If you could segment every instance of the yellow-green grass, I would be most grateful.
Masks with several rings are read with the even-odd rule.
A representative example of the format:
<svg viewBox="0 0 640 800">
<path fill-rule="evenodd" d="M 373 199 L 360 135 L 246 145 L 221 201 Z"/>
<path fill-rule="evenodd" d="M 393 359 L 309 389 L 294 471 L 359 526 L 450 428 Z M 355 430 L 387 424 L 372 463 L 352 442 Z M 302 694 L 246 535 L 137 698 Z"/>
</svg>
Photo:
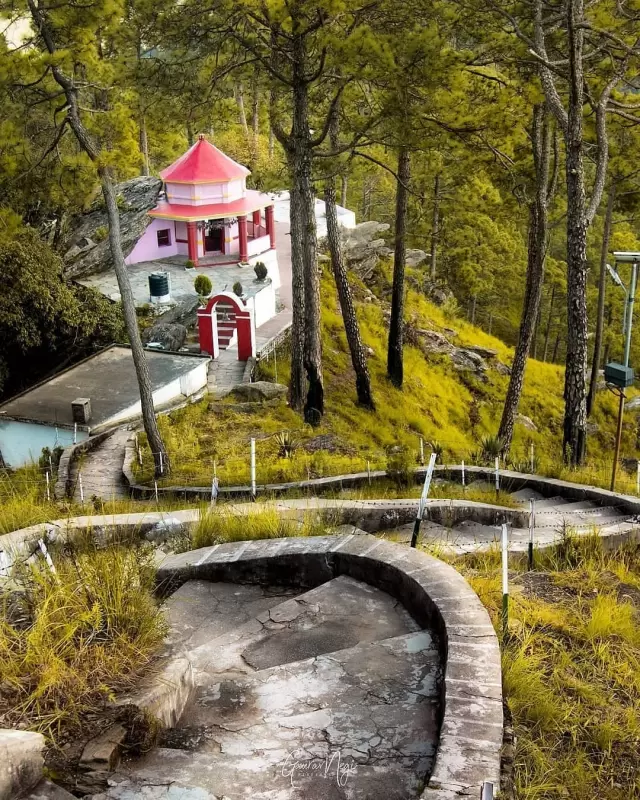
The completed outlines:
<svg viewBox="0 0 640 800">
<path fill-rule="evenodd" d="M 194 549 L 220 543 L 250 540 L 303 536 L 324 535 L 330 522 L 320 514 L 309 512 L 304 514 L 300 520 L 296 516 L 285 517 L 275 509 L 257 509 L 245 515 L 234 514 L 224 510 L 215 508 L 202 514 L 192 533 L 190 547 Z"/>
<path fill-rule="evenodd" d="M 417 464 L 421 436 L 428 455 L 430 443 L 440 443 L 443 461 L 475 463 L 481 437 L 497 432 L 508 378 L 489 368 L 485 380 L 457 371 L 446 356 L 426 353 L 417 346 L 405 345 L 403 390 L 396 389 L 386 378 L 387 323 L 378 302 L 357 302 L 363 342 L 374 352 L 369 361 L 376 410 L 375 414 L 357 406 L 354 377 L 335 289 L 327 274 L 322 279 L 323 359 L 326 413 L 317 429 L 309 426 L 282 401 L 274 407 L 267 405 L 255 414 L 240 413 L 232 398 L 217 404 L 213 412 L 206 400 L 161 419 L 160 424 L 171 456 L 173 473 L 164 483 L 208 486 L 215 472 L 224 485 L 247 483 L 250 476 L 250 438 L 256 437 L 258 483 L 297 480 L 386 467 L 389 448 L 404 446 Z M 519 411 L 533 420 L 538 430 L 516 425 L 511 461 L 514 468 L 528 467 L 531 443 L 534 447 L 536 470 L 544 474 L 608 487 L 618 402 L 610 392 L 599 392 L 591 420 L 598 428 L 590 438 L 588 467 L 575 473 L 562 468 L 563 368 L 531 359 L 528 364 Z M 444 332 L 457 345 L 479 345 L 494 349 L 500 362 L 510 363 L 513 349 L 463 320 L 452 318 L 412 289 L 407 295 L 407 318 L 414 327 Z M 276 435 L 290 430 L 299 444 L 290 458 L 280 458 Z M 286 346 L 278 351 L 277 380 L 287 384 L 290 375 Z M 140 479 L 151 480 L 153 466 L 149 449 L 143 448 L 143 467 L 136 467 Z M 624 426 L 622 455 L 637 456 L 633 431 Z M 277 378 L 274 359 L 260 363 L 262 377 L 271 381 Z M 620 475 L 619 490 L 635 493 L 635 476 Z M 309 442 L 320 435 L 330 437 L 330 447 L 308 452 L 319 444 Z"/>
<path fill-rule="evenodd" d="M 43 559 L 34 564 L 22 564 L 14 570 L 13 583 L 20 591 L 0 596 L 0 714 L 4 716 L 5 725 L 25 727 L 44 733 L 54 741 L 80 724 L 85 714 L 99 712 L 114 693 L 131 688 L 154 655 L 165 635 L 166 624 L 152 594 L 155 574 L 151 547 L 130 542 L 98 548 L 92 543 L 92 536 L 65 545 L 64 550 L 50 549 L 56 573 L 50 571 Z"/>
<path fill-rule="evenodd" d="M 69 500 L 59 501 L 47 500 L 44 473 L 36 466 L 29 466 L 10 472 L 0 472 L 0 535 L 44 522 L 89 514 L 104 514 L 135 513 L 147 510 L 174 510 L 189 505 L 184 499 L 160 497 L 157 504 L 155 500 L 137 501 L 130 499 L 99 500 L 87 497 L 87 501 L 83 504 Z"/>
<path fill-rule="evenodd" d="M 578 539 L 568 536 L 557 548 L 537 560 L 538 572 L 527 576 L 512 571 L 509 638 L 503 642 L 503 689 L 512 714 L 516 737 L 515 760 L 515 787 L 518 800 L 629 800 L 640 797 L 640 773 L 637 762 L 640 749 L 640 548 L 630 546 L 615 554 L 604 553 L 601 540 L 596 535 Z M 501 593 L 499 554 L 494 553 L 452 560 L 467 577 L 490 612 L 497 630 L 500 625 Z"/>
</svg>

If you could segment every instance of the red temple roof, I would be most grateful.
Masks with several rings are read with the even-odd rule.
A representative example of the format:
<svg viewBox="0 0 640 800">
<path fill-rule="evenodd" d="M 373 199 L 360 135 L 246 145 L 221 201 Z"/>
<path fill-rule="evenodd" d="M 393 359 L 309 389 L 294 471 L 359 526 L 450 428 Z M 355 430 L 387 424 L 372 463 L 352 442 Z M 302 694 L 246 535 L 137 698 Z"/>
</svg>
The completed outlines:
<svg viewBox="0 0 640 800">
<path fill-rule="evenodd" d="M 170 166 L 160 173 L 160 177 L 165 181 L 176 183 L 198 184 L 202 183 L 225 182 L 244 177 L 250 175 L 250 170 L 234 161 L 200 135 L 196 143 Z"/>
<path fill-rule="evenodd" d="M 244 197 L 225 203 L 219 203 L 196 206 L 192 205 L 178 204 L 161 201 L 155 208 L 148 212 L 151 217 L 165 219 L 170 219 L 182 221 L 196 221 L 245 215 L 273 204 L 273 201 L 269 195 L 248 189 Z"/>
</svg>

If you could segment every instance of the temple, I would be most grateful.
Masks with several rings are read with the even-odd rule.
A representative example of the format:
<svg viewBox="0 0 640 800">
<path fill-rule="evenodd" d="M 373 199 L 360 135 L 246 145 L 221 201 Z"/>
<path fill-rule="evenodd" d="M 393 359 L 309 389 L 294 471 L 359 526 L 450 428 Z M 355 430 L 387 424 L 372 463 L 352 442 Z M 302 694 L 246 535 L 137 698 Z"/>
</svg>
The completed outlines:
<svg viewBox="0 0 640 800">
<path fill-rule="evenodd" d="M 160 176 L 164 182 L 164 197 L 157 206 L 148 212 L 152 220 L 126 260 L 129 265 L 177 256 L 192 262 L 194 266 L 211 266 L 249 263 L 250 259 L 276 249 L 273 199 L 268 195 L 246 188 L 246 179 L 250 171 L 224 154 L 200 135 L 194 145 L 170 166 L 161 172 Z"/>
</svg>

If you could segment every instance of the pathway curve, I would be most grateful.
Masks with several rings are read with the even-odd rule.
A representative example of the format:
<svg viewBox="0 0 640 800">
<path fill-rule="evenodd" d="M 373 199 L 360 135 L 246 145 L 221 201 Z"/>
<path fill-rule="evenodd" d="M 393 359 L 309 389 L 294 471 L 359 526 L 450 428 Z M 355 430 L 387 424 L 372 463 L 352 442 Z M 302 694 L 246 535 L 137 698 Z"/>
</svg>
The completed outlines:
<svg viewBox="0 0 640 800">
<path fill-rule="evenodd" d="M 162 733 L 158 748 L 121 765 L 105 795 L 110 798 L 166 797 L 154 787 L 173 785 L 187 796 L 214 798 L 269 800 L 403 800 L 419 797 L 433 767 L 442 708 L 443 661 L 436 634 L 418 624 L 400 602 L 379 589 L 343 574 L 310 590 L 192 580 L 183 585 L 165 605 L 171 629 L 168 655 L 188 658 L 195 673 L 195 695 L 175 727 Z"/>
<path fill-rule="evenodd" d="M 125 445 L 130 433 L 129 428 L 117 428 L 109 437 L 96 447 L 76 460 L 71 471 L 71 484 L 73 488 L 73 500 L 81 502 L 81 495 L 79 473 L 82 477 L 82 491 L 85 502 L 90 501 L 94 496 L 103 500 L 124 499 L 130 497 L 129 488 L 125 483 L 122 470 L 125 453 Z"/>
</svg>

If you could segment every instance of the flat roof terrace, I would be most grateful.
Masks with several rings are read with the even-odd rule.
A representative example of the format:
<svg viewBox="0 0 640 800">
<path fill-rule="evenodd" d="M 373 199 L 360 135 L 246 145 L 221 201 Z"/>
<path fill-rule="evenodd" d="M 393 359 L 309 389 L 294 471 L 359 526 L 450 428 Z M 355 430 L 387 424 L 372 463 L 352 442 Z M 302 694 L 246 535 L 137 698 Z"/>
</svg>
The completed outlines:
<svg viewBox="0 0 640 800">
<path fill-rule="evenodd" d="M 79 397 L 89 398 L 91 402 L 90 428 L 94 429 L 138 402 L 140 398 L 136 374 L 131 351 L 128 346 L 112 345 L 48 380 L 43 382 L 0 405 L 0 421 L 4 418 L 73 427 L 71 403 Z M 188 374 L 199 366 L 207 357 L 195 354 L 174 353 L 147 349 L 147 355 L 153 392 Z"/>
</svg>

